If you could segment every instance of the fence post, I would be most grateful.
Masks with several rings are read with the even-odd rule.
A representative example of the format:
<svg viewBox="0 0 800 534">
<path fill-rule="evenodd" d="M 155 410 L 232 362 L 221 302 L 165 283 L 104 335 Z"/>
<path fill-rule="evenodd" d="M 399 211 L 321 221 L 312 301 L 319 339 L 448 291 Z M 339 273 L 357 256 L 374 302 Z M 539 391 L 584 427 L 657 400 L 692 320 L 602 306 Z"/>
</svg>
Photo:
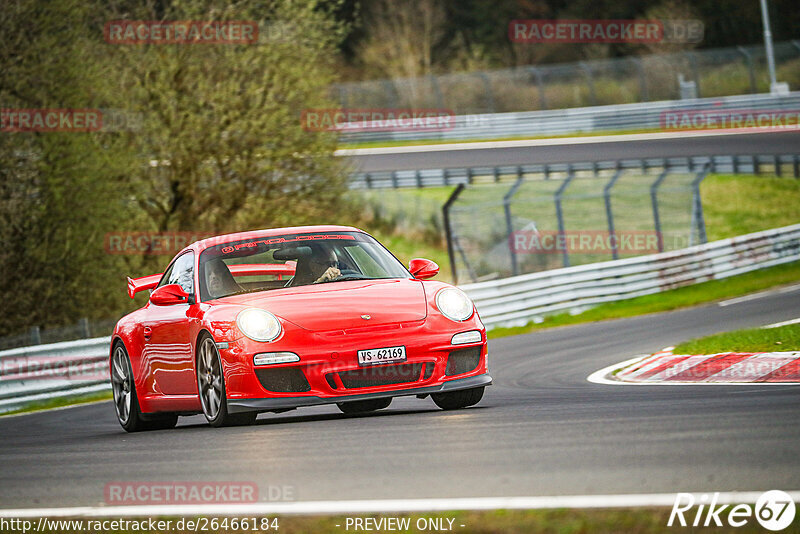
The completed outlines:
<svg viewBox="0 0 800 534">
<path fill-rule="evenodd" d="M 547 109 L 546 95 L 543 81 L 543 77 L 540 70 L 535 67 L 528 67 L 527 70 L 532 73 L 536 78 L 536 82 L 540 98 L 540 109 L 543 110 Z"/>
<path fill-rule="evenodd" d="M 514 195 L 522 184 L 524 177 L 519 166 L 517 169 L 517 179 L 515 182 L 503 197 L 503 204 L 507 229 L 507 238 L 513 276 L 519 275 L 519 269 L 515 246 L 512 242 L 513 234 L 513 223 L 511 209 L 511 200 Z"/>
<path fill-rule="evenodd" d="M 388 97 L 388 101 L 389 107 L 395 108 L 399 107 L 399 95 L 391 79 L 385 79 L 381 81 L 385 88 Z"/>
<path fill-rule="evenodd" d="M 89 325 L 88 318 L 83 318 L 79 319 L 78 324 L 80 334 L 82 338 L 89 338 L 90 336 Z"/>
<path fill-rule="evenodd" d="M 633 62 L 637 69 L 639 78 L 640 94 L 640 98 L 641 102 L 647 102 L 649 99 L 646 77 L 644 69 L 642 60 L 636 57 L 632 57 L 629 59 Z"/>
<path fill-rule="evenodd" d="M 664 251 L 663 237 L 662 234 L 658 206 L 657 193 L 658 188 L 666 177 L 669 171 L 664 170 L 651 186 L 650 191 L 653 215 L 655 231 L 656 231 L 659 253 Z"/>
<path fill-rule="evenodd" d="M 30 345 L 41 345 L 41 331 L 39 326 L 33 326 L 30 330 Z"/>
<path fill-rule="evenodd" d="M 491 83 L 488 76 L 485 72 L 476 72 L 475 76 L 479 77 L 483 82 L 486 95 L 486 99 L 489 113 L 495 113 L 495 104 L 492 90 Z"/>
<path fill-rule="evenodd" d="M 696 58 L 694 54 L 689 52 L 684 52 L 684 56 L 688 59 L 692 73 L 693 79 L 695 83 L 696 91 L 696 97 L 701 99 L 701 86 L 700 82 L 699 73 L 697 66 Z"/>
<path fill-rule="evenodd" d="M 695 222 L 697 227 L 700 244 L 707 243 L 707 238 L 702 205 L 699 187 L 702 182 L 710 172 L 710 165 L 706 165 L 706 167 L 700 171 L 692 183 L 693 193 L 693 214 L 692 218 Z M 694 227 L 690 231 L 690 241 L 689 245 L 692 246 L 691 239 L 693 235 Z"/>
<path fill-rule="evenodd" d="M 753 64 L 752 58 L 752 54 L 748 50 L 742 46 L 737 46 L 736 48 L 739 53 L 742 54 L 745 60 L 745 63 L 748 69 L 749 77 L 750 89 L 750 93 L 753 94 L 757 93 L 756 79 Z"/>
<path fill-rule="evenodd" d="M 565 226 L 563 218 L 562 201 L 563 192 L 565 191 L 574 177 L 574 173 L 570 170 L 568 175 L 564 180 L 564 181 L 559 187 L 554 196 L 557 220 L 558 224 L 558 234 L 561 239 L 565 241 Z M 563 263 L 565 267 L 570 267 L 568 248 L 565 246 L 563 250 Z"/>
<path fill-rule="evenodd" d="M 465 188 L 465 184 L 460 183 L 451 194 L 445 203 L 442 208 L 443 220 L 447 247 L 454 284 L 458 284 L 458 280 L 454 248 L 453 239 L 453 235 L 450 218 L 450 206 L 454 203 Z"/>
<path fill-rule="evenodd" d="M 623 172 L 618 169 L 614 175 L 604 187 L 604 198 L 609 234 L 609 239 L 612 245 L 612 257 L 614 260 L 618 259 L 618 250 L 613 217 L 613 213 L 610 196 L 611 190 Z"/>
<path fill-rule="evenodd" d="M 586 76 L 587 80 L 587 85 L 590 93 L 591 105 L 596 106 L 597 102 L 596 94 L 593 81 L 593 76 L 591 68 L 586 62 L 579 62 L 579 66 L 584 72 Z"/>
<path fill-rule="evenodd" d="M 438 78 L 434 75 L 428 75 L 433 89 L 437 104 L 437 108 L 441 109 L 444 107 L 443 100 L 443 96 L 438 82 Z"/>
</svg>

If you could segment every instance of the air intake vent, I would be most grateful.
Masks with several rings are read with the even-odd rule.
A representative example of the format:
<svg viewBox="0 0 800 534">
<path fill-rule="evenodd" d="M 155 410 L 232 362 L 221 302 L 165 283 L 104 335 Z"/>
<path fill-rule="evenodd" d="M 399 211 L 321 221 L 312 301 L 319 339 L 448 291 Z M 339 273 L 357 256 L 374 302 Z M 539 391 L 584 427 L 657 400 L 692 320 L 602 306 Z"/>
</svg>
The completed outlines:
<svg viewBox="0 0 800 534">
<path fill-rule="evenodd" d="M 451 352 L 448 357 L 447 365 L 445 375 L 450 376 L 467 373 L 475 370 L 479 366 L 481 346 L 458 350 Z"/>
<path fill-rule="evenodd" d="M 421 363 L 413 364 L 389 365 L 378 366 L 343 372 L 338 373 L 346 389 L 359 388 L 398 384 L 402 383 L 415 382 L 419 380 L 422 369 L 425 364 Z"/>
<path fill-rule="evenodd" d="M 263 369 L 256 369 L 255 372 L 262 386 L 268 391 L 282 393 L 291 393 L 308 392 L 311 388 L 302 370 L 296 367 L 283 367 L 285 368 Z"/>
</svg>

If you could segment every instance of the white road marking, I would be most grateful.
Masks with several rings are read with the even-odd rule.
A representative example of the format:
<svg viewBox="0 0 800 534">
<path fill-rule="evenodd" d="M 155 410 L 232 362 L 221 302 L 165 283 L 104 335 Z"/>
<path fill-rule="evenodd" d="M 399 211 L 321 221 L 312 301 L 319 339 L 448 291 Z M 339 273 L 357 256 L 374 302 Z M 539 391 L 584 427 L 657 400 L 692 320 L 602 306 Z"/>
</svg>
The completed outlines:
<svg viewBox="0 0 800 534">
<path fill-rule="evenodd" d="M 785 293 L 797 290 L 800 290 L 800 284 L 797 284 L 789 286 L 779 289 L 779 293 Z"/>
<path fill-rule="evenodd" d="M 793 319 L 781 322 L 771 324 L 760 327 L 763 329 L 779 328 L 778 327 L 790 325 L 800 323 L 800 318 L 795 318 L 797 319 Z"/>
<path fill-rule="evenodd" d="M 800 290 L 800 284 L 793 285 L 778 289 L 772 289 L 764 291 L 722 301 L 717 304 L 722 307 L 759 298 L 780 293 L 786 293 L 797 290 Z"/>
<path fill-rule="evenodd" d="M 94 506 L 53 508 L 0 509 L 0 518 L 77 517 L 121 517 L 197 516 L 282 515 L 389 513 L 418 512 L 442 512 L 458 510 L 537 509 L 574 508 L 672 507 L 676 498 L 676 493 L 600 495 L 461 498 L 320 501 L 298 502 L 272 502 L 245 504 Z M 763 493 L 758 491 L 720 492 L 717 500 L 718 504 L 754 504 Z M 796 501 L 800 500 L 800 490 L 786 491 Z"/>
<path fill-rule="evenodd" d="M 752 131 L 696 131 L 694 132 L 662 132 L 597 136 L 573 137 L 495 141 L 448 143 L 425 145 L 412 145 L 353 149 L 337 149 L 334 154 L 338 156 L 356 156 L 379 155 L 464 150 L 472 150 L 506 148 L 554 146 L 639 141 L 692 138 L 738 135 L 757 133 Z"/>
</svg>

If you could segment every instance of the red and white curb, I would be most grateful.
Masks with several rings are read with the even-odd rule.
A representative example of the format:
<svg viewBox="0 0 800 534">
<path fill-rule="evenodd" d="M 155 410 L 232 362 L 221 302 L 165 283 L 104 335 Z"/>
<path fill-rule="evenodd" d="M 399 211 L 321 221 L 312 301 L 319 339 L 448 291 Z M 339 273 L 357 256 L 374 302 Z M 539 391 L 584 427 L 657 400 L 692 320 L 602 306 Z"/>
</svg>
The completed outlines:
<svg viewBox="0 0 800 534">
<path fill-rule="evenodd" d="M 621 385 L 679 385 L 686 384 L 721 385 L 732 384 L 783 385 L 800 384 L 800 352 L 739 353 L 730 352 L 708 355 L 677 355 L 672 353 L 672 346 L 651 355 L 642 355 L 597 371 L 588 377 L 588 381 L 595 383 Z"/>
</svg>

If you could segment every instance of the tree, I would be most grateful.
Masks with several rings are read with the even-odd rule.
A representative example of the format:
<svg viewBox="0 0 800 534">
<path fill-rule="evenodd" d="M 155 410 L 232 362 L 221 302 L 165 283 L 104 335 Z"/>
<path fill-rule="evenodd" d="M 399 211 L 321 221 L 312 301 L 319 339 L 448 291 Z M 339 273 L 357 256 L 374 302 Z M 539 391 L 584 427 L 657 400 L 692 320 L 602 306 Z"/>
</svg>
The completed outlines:
<svg viewBox="0 0 800 534">
<path fill-rule="evenodd" d="M 142 116 L 142 130 L 129 134 L 129 142 L 143 159 L 133 174 L 135 198 L 157 231 L 178 230 L 222 231 L 249 227 L 314 221 L 335 210 L 345 182 L 345 171 L 333 154 L 337 142 L 333 133 L 305 131 L 299 118 L 303 109 L 334 107 L 327 97 L 328 88 L 334 79 L 333 61 L 336 45 L 345 31 L 317 1 L 280 0 L 276 2 L 238 2 L 218 7 L 208 2 L 172 1 L 160 20 L 257 20 L 261 32 L 257 44 L 173 44 L 117 45 L 112 57 L 119 67 L 118 90 L 127 97 L 131 111 Z M 135 14 L 143 20 L 154 20 L 159 13 L 141 10 Z"/>
<path fill-rule="evenodd" d="M 435 59 L 434 52 L 442 43 L 445 32 L 446 15 L 442 3 L 435 0 L 408 0 L 401 2 L 395 2 L 391 0 L 375 0 L 366 6 L 365 23 L 366 40 L 360 50 L 360 59 L 368 69 L 378 76 L 392 78 L 415 77 L 431 74 Z"/>
<path fill-rule="evenodd" d="M 75 322 L 80 317 L 106 318 L 117 312 L 124 297 L 124 260 L 106 255 L 103 246 L 104 233 L 116 218 L 125 218 L 125 207 L 119 200 L 125 157 L 113 149 L 114 139 L 104 133 L 52 132 L 4 132 L 0 133 L 0 290 L 5 312 L 0 315 L 0 331 L 12 332 L 31 325 L 52 326 Z M 6 109 L 59 108 L 91 108 L 103 106 L 103 65 L 97 62 L 96 39 L 92 38 L 93 5 L 76 0 L 64 0 L 58 3 L 5 1 L 0 12 L 0 92 L 0 101 Z"/>
</svg>

